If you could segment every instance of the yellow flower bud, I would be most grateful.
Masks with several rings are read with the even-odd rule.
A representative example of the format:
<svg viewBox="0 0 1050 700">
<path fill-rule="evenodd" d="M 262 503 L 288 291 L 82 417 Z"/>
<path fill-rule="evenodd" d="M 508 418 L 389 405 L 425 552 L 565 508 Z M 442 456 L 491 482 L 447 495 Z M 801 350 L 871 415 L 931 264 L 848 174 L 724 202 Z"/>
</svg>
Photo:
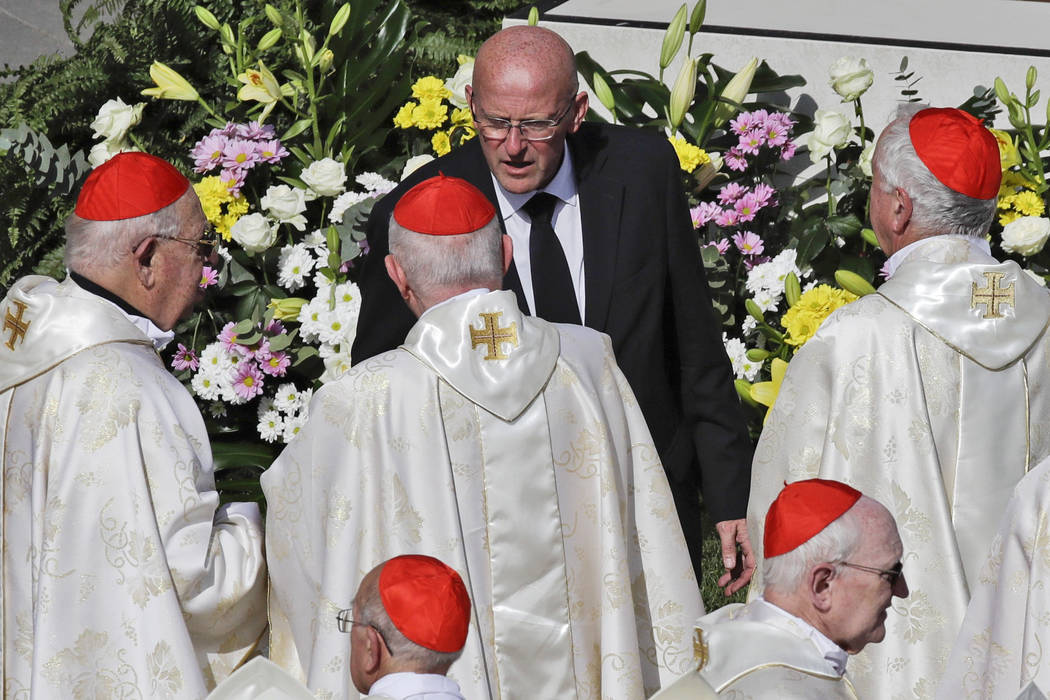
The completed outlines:
<svg viewBox="0 0 1050 700">
<path fill-rule="evenodd" d="M 670 95 L 669 106 L 669 116 L 671 132 L 675 133 L 681 124 L 693 100 L 697 78 L 697 62 L 690 58 L 684 61 L 677 77 Z"/>
<path fill-rule="evenodd" d="M 859 275 L 849 270 L 841 269 L 835 272 L 834 276 L 837 284 L 844 289 L 859 296 L 875 293 L 875 289 L 869 282 Z"/>
<path fill-rule="evenodd" d="M 595 95 L 604 107 L 615 114 L 615 99 L 609 86 L 599 73 L 595 72 L 593 75 L 593 85 Z"/>
<path fill-rule="evenodd" d="M 669 66 L 682 45 L 687 19 L 687 5 L 683 3 L 668 26 L 663 38 L 660 57 L 660 69 L 663 70 Z"/>
<path fill-rule="evenodd" d="M 327 73 L 331 67 L 334 60 L 334 52 L 330 49 L 325 49 L 316 55 L 315 60 L 319 68 L 322 73 Z"/>
<path fill-rule="evenodd" d="M 150 66 L 150 75 L 157 87 L 149 88 L 142 90 L 142 94 L 162 99 L 168 99 L 190 101 L 195 101 L 199 99 L 199 93 L 180 74 L 162 63 L 155 61 Z"/>
<path fill-rule="evenodd" d="M 528 16 L 528 26 L 537 26 L 539 21 L 539 13 L 538 9 L 534 5 L 530 9 Z"/>
<path fill-rule="evenodd" d="M 305 298 L 288 297 L 290 298 L 273 299 L 268 303 L 268 308 L 273 310 L 273 319 L 283 321 L 292 321 L 297 320 L 302 307 L 308 302 Z"/>
</svg>

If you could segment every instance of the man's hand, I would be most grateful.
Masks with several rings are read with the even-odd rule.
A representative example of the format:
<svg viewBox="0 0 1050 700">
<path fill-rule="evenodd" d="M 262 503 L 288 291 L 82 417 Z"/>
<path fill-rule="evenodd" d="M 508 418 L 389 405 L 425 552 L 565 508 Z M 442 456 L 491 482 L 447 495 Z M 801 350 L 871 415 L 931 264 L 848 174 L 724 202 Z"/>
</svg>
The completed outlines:
<svg viewBox="0 0 1050 700">
<path fill-rule="evenodd" d="M 745 519 L 717 522 L 716 527 L 721 543 L 723 563 L 727 572 L 718 580 L 717 585 L 723 588 L 726 596 L 731 595 L 749 583 L 756 567 L 755 559 L 750 542 Z M 739 543 L 740 555 L 738 556 L 737 547 Z"/>
</svg>

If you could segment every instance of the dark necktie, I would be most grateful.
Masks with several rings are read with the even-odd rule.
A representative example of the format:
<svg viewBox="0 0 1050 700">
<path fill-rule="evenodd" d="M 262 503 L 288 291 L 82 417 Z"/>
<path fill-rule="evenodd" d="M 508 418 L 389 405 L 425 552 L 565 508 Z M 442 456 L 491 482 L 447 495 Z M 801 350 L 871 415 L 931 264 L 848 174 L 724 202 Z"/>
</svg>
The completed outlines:
<svg viewBox="0 0 1050 700">
<path fill-rule="evenodd" d="M 522 206 L 531 219 L 531 227 L 529 243 L 531 275 L 535 305 L 534 314 L 551 322 L 582 324 L 575 291 L 566 257 L 553 228 L 552 217 L 558 198 L 548 193 L 538 192 Z"/>
</svg>

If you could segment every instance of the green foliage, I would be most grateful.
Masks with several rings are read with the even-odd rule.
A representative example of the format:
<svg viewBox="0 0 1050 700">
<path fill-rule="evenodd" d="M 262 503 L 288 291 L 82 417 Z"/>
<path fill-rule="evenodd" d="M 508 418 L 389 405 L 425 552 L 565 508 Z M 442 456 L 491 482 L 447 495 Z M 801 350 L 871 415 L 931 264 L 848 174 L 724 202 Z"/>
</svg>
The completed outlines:
<svg viewBox="0 0 1050 700">
<path fill-rule="evenodd" d="M 517 10 L 536 3 L 525 0 L 406 0 L 416 20 L 409 47 L 411 57 L 413 78 L 428 75 L 444 76 L 459 54 L 474 55 L 482 42 L 501 28 L 503 17 Z"/>
</svg>

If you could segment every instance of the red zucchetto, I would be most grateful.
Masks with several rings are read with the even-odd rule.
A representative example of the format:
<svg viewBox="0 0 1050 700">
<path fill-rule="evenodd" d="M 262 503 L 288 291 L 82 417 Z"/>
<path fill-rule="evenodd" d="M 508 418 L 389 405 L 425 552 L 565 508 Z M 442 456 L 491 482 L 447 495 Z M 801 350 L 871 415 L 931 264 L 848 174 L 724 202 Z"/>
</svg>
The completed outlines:
<svg viewBox="0 0 1050 700">
<path fill-rule="evenodd" d="M 157 157 L 141 152 L 124 152 L 114 156 L 91 172 L 81 189 L 75 209 L 75 214 L 83 219 L 99 221 L 110 221 L 134 218 L 157 212 L 178 200 L 190 186 L 190 181 L 169 163 Z"/>
<path fill-rule="evenodd" d="M 474 232 L 490 222 L 495 215 L 495 207 L 476 187 L 464 180 L 439 174 L 418 184 L 406 192 L 397 203 L 393 211 L 394 220 L 403 227 L 417 233 L 429 235 L 460 235 Z"/>
<path fill-rule="evenodd" d="M 852 507 L 862 496 L 861 492 L 841 482 L 821 479 L 810 479 L 787 484 L 774 501 L 767 512 L 763 542 L 765 557 L 774 557 L 790 552 L 817 534 Z"/>
<path fill-rule="evenodd" d="M 449 653 L 459 651 L 464 645 L 469 627 L 470 613 L 470 601 L 465 587 L 457 572 L 435 558 L 421 555 L 403 555 L 391 559 L 384 564 L 379 577 L 378 588 L 385 611 L 393 624 L 408 639 L 421 646 L 438 652 Z"/>
<path fill-rule="evenodd" d="M 949 189 L 976 199 L 987 200 L 997 196 L 1001 180 L 1000 154 L 996 139 L 975 116 L 955 108 L 927 108 L 915 113 L 909 124 L 910 139 L 917 155 L 935 177 Z"/>
</svg>

